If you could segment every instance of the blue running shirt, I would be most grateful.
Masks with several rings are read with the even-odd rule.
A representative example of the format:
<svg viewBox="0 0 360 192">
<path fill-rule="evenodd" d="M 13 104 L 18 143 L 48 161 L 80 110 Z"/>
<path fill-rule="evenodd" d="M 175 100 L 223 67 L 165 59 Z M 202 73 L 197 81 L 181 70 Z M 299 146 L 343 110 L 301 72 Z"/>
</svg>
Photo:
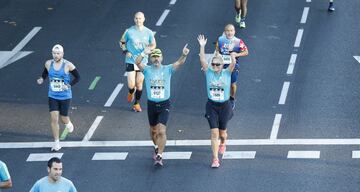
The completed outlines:
<svg viewBox="0 0 360 192">
<path fill-rule="evenodd" d="M 146 27 L 144 26 L 142 30 L 140 31 L 135 27 L 137 26 L 132 26 L 126 30 L 123 37 L 125 41 L 126 45 L 126 49 L 132 54 L 132 58 L 125 57 L 125 63 L 134 64 L 137 57 L 142 52 L 143 52 L 144 48 L 150 44 L 153 43 L 154 35 L 152 31 Z M 143 58 L 142 63 L 147 64 L 148 62 L 148 56 L 147 56 Z"/>
<path fill-rule="evenodd" d="M 6 164 L 4 162 L 0 161 L 0 182 L 4 182 L 10 179 L 10 175 L 7 168 Z M 0 191 L 1 192 L 1 188 Z"/>
<path fill-rule="evenodd" d="M 206 81 L 208 98 L 213 101 L 216 102 L 223 102 L 229 100 L 230 96 L 231 75 L 231 73 L 229 69 L 222 69 L 222 70 L 219 74 L 214 71 L 210 66 L 206 71 L 205 73 L 206 77 Z"/>
<path fill-rule="evenodd" d="M 61 100 L 71 99 L 72 97 L 72 93 L 71 88 L 63 91 L 62 87 L 64 84 L 66 85 L 70 84 L 70 74 L 65 73 L 65 66 L 68 61 L 64 59 L 59 70 L 55 70 L 54 67 L 54 61 L 51 62 L 48 73 L 49 79 L 49 88 L 48 95 L 49 97 L 54 99 Z"/>
<path fill-rule="evenodd" d="M 145 66 L 144 70 L 143 71 L 144 76 L 146 85 L 146 89 L 148 100 L 155 102 L 159 102 L 164 101 L 170 98 L 170 85 L 171 77 L 174 72 L 173 64 L 169 64 L 171 65 L 162 65 L 158 68 L 153 65 Z"/>
<path fill-rule="evenodd" d="M 48 176 L 46 176 L 37 181 L 31 189 L 30 192 L 77 192 L 77 190 L 71 181 L 63 177 L 62 177 L 55 183 L 50 183 L 48 179 Z"/>
</svg>

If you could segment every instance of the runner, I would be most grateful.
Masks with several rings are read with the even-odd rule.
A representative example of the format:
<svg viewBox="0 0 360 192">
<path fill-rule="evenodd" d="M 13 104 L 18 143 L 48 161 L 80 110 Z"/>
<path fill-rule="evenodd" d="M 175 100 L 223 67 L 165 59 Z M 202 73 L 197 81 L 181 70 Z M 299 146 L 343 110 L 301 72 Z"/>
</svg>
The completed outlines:
<svg viewBox="0 0 360 192">
<path fill-rule="evenodd" d="M 155 49 L 151 51 L 150 47 L 146 47 L 144 51 L 136 58 L 136 63 L 139 69 L 143 71 L 145 78 L 146 89 L 148 100 L 148 118 L 150 126 L 150 133 L 152 140 L 154 144 L 154 165 L 160 164 L 159 165 L 163 166 L 162 155 L 165 148 L 166 142 L 166 126 L 168 119 L 171 105 L 170 100 L 170 92 L 171 77 L 174 72 L 182 65 L 183 65 L 189 52 L 186 44 L 179 59 L 172 64 L 166 65 L 162 65 L 163 58 L 162 53 L 160 49 Z M 150 62 L 153 64 L 148 66 L 141 61 L 150 53 Z"/>
<path fill-rule="evenodd" d="M 248 51 L 247 47 L 243 41 L 239 38 L 235 37 L 235 27 L 231 24 L 229 24 L 225 26 L 225 27 L 223 35 L 219 37 L 216 45 L 216 50 L 218 50 L 223 57 L 224 61 L 224 68 L 228 68 L 230 61 L 231 63 L 230 53 L 234 53 L 234 54 L 236 58 L 236 62 L 235 67 L 231 75 L 231 80 L 230 101 L 233 111 L 235 108 L 235 102 L 237 87 L 237 80 L 239 72 L 239 58 L 248 55 Z"/>
<path fill-rule="evenodd" d="M 53 151 L 58 151 L 61 149 L 59 137 L 59 114 L 62 121 L 65 125 L 65 131 L 70 133 L 74 131 L 74 127 L 68 115 L 68 111 L 70 106 L 72 95 L 71 87 L 77 83 L 80 79 L 80 76 L 78 72 L 73 63 L 64 59 L 64 51 L 62 45 L 56 44 L 52 49 L 53 59 L 45 62 L 45 67 L 41 77 L 36 81 L 39 85 L 43 83 L 45 79 L 49 76 L 49 89 L 48 93 L 49 101 L 48 100 L 51 122 L 51 126 L 54 139 L 55 140 L 54 145 L 51 149 Z M 70 72 L 74 77 L 70 82 L 70 76 Z"/>
<path fill-rule="evenodd" d="M 333 4 L 334 4 L 333 1 L 334 0 L 329 0 L 329 4 L 328 11 L 331 12 L 335 11 L 335 8 Z"/>
<path fill-rule="evenodd" d="M 61 176 L 63 168 L 62 163 L 60 159 L 56 157 L 54 157 L 49 160 L 47 164 L 48 168 L 47 167 L 48 172 L 48 176 L 46 176 L 38 180 L 33 186 L 30 190 L 30 192 L 77 192 L 77 190 L 72 182 L 72 181 Z"/>
<path fill-rule="evenodd" d="M 0 160 L 0 192 L 1 192 L 1 189 L 7 189 L 12 187 L 12 182 L 8 169 L 6 165 L 3 161 Z"/>
<path fill-rule="evenodd" d="M 232 117 L 233 113 L 231 106 L 229 102 L 230 95 L 231 73 L 234 68 L 236 60 L 235 57 L 235 53 L 230 53 L 231 59 L 229 66 L 225 70 L 223 67 L 223 60 L 220 54 L 218 53 L 215 54 L 211 61 L 211 67 L 209 67 L 205 57 L 205 47 L 207 40 L 203 35 L 199 35 L 198 40 L 200 47 L 200 63 L 206 77 L 206 81 L 208 100 L 206 106 L 206 112 L 205 117 L 207 118 L 211 131 L 211 145 L 213 157 L 211 167 L 213 168 L 217 168 L 221 165 L 217 154 L 223 154 L 226 150 L 226 145 L 227 133 L 226 129 L 227 123 Z M 219 143 L 219 137 L 220 139 L 220 146 Z"/>
<path fill-rule="evenodd" d="M 248 0 L 235 0 L 235 5 L 236 15 L 235 20 L 238 24 L 239 23 L 240 28 L 245 28 L 246 26 L 245 22 L 245 18 L 247 14 L 247 4 Z"/>
<path fill-rule="evenodd" d="M 143 73 L 139 69 L 135 64 L 135 60 L 140 53 L 143 52 L 145 47 L 150 46 L 152 50 L 156 48 L 156 43 L 153 32 L 151 30 L 144 26 L 145 17 L 142 12 L 136 12 L 134 19 L 135 25 L 127 29 L 122 36 L 120 41 L 120 45 L 122 49 L 124 54 L 126 55 L 125 60 L 126 65 L 127 77 L 129 91 L 127 96 L 127 100 L 130 104 L 134 99 L 134 93 L 135 95 L 135 101 L 133 105 L 133 110 L 136 112 L 141 112 L 142 110 L 139 102 L 142 94 L 142 89 L 144 77 Z M 148 57 L 146 56 L 141 62 L 146 65 L 148 62 Z"/>
</svg>

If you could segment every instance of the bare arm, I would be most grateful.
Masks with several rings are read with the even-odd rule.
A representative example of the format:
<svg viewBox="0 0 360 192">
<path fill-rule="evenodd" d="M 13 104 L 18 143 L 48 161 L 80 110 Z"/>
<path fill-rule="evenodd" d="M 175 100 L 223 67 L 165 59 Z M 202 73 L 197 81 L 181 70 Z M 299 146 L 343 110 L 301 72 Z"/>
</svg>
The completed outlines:
<svg viewBox="0 0 360 192">
<path fill-rule="evenodd" d="M 135 60 L 135 63 L 141 71 L 145 68 L 145 64 L 142 63 L 142 61 L 145 56 L 150 54 L 151 52 L 151 46 L 147 46 L 149 47 L 145 47 L 144 51 L 140 54 L 138 56 Z"/>
<path fill-rule="evenodd" d="M 177 61 L 173 63 L 173 68 L 176 70 L 182 65 L 185 63 L 187 56 L 189 52 L 189 49 L 187 47 L 188 44 L 186 44 L 183 49 L 182 54 Z"/>
<path fill-rule="evenodd" d="M 197 37 L 200 47 L 200 54 L 199 52 L 200 59 L 200 63 L 203 71 L 206 71 L 208 67 L 208 64 L 206 60 L 205 53 L 205 46 L 207 42 L 207 40 L 204 35 L 199 35 L 198 38 Z"/>
<path fill-rule="evenodd" d="M 38 78 L 37 81 L 38 84 L 41 85 L 48 75 L 48 71 L 50 67 L 51 60 L 49 60 L 45 62 L 44 66 L 44 70 L 41 76 L 41 77 Z"/>
<path fill-rule="evenodd" d="M 9 180 L 1 182 L 0 183 L 0 189 L 5 189 L 13 187 L 12 186 L 12 182 L 10 178 Z"/>
</svg>

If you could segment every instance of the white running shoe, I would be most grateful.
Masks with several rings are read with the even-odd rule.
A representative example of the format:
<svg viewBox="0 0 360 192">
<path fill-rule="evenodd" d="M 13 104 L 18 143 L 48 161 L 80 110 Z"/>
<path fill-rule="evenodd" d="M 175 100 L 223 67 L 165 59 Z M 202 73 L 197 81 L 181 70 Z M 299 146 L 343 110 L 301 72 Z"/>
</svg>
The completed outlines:
<svg viewBox="0 0 360 192">
<path fill-rule="evenodd" d="M 235 19 L 236 23 L 240 23 L 241 19 L 241 18 L 240 14 L 236 14 Z"/>
<path fill-rule="evenodd" d="M 70 123 L 66 124 L 65 129 L 68 129 L 68 132 L 71 133 L 74 131 L 74 127 L 72 123 L 73 122 L 68 122 Z"/>
<path fill-rule="evenodd" d="M 59 141 L 55 141 L 54 144 L 54 145 L 51 149 L 51 151 L 57 152 L 58 151 L 61 149 L 60 142 Z"/>
<path fill-rule="evenodd" d="M 239 24 L 240 28 L 245 28 L 246 26 L 245 21 L 243 20 L 239 22 L 241 23 Z"/>
</svg>

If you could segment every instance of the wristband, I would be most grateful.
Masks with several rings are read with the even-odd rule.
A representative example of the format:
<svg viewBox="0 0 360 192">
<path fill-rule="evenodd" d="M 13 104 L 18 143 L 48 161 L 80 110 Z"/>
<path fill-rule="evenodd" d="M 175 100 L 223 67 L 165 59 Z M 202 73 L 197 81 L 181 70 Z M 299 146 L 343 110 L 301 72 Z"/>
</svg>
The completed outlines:
<svg viewBox="0 0 360 192">
<path fill-rule="evenodd" d="M 143 57 L 146 57 L 146 54 L 143 52 L 142 51 L 140 55 Z"/>
</svg>

